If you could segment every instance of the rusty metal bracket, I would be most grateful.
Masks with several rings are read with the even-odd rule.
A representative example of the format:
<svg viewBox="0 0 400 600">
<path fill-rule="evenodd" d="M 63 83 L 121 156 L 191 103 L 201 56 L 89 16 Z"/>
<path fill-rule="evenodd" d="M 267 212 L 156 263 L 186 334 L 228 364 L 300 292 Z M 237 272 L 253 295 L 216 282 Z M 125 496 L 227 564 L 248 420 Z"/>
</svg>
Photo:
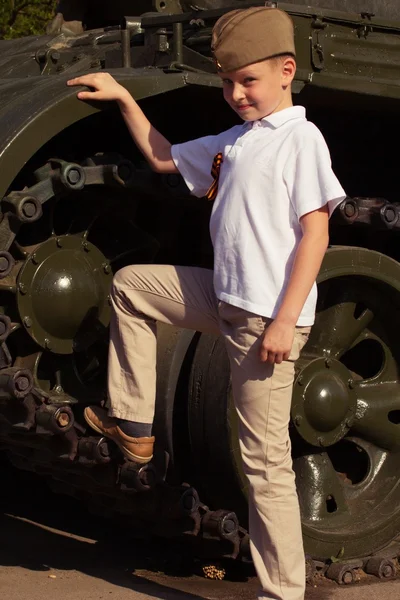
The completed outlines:
<svg viewBox="0 0 400 600">
<path fill-rule="evenodd" d="M 310 40 L 311 44 L 311 55 L 312 63 L 314 68 L 319 71 L 323 70 L 325 66 L 325 62 L 323 46 L 320 37 L 320 33 L 324 31 L 327 26 L 326 22 L 322 21 L 320 17 L 315 17 L 311 24 L 312 31 Z"/>
<path fill-rule="evenodd" d="M 343 200 L 334 214 L 335 221 L 344 222 L 350 225 L 355 223 L 365 225 L 369 225 L 378 230 L 400 230 L 400 203 L 391 203 L 382 198 L 371 198 L 357 197 L 355 198 L 347 198 Z"/>
<path fill-rule="evenodd" d="M 371 22 L 372 18 L 376 15 L 374 13 L 366 12 L 362 12 L 361 14 L 361 18 L 367 21 L 367 23 L 362 23 L 359 27 L 357 31 L 358 38 L 362 38 L 366 39 L 371 32 L 373 31 L 373 27 Z"/>
</svg>

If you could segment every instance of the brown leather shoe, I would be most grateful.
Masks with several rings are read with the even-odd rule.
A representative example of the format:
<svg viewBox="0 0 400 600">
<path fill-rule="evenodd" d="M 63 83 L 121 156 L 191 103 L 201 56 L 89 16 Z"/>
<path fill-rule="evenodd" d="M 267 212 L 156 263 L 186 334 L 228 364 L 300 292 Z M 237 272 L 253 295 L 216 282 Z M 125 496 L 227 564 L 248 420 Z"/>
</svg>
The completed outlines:
<svg viewBox="0 0 400 600">
<path fill-rule="evenodd" d="M 115 419 L 108 416 L 107 411 L 100 407 L 96 406 L 84 408 L 84 416 L 87 423 L 97 432 L 102 435 L 113 440 L 119 447 L 124 455 L 130 460 L 143 464 L 147 463 L 153 458 L 154 437 L 148 437 L 134 438 L 126 435 L 118 426 Z"/>
</svg>

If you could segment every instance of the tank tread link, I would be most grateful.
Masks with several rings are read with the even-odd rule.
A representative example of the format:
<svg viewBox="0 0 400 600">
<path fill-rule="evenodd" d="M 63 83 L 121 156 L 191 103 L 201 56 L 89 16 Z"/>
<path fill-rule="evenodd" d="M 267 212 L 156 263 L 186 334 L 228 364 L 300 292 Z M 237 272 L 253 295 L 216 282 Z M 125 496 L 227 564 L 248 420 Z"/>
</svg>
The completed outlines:
<svg viewBox="0 0 400 600">
<path fill-rule="evenodd" d="M 52 35 L 0 42 L 0 208 L 0 446 L 16 467 L 35 471 L 45 477 L 56 490 L 85 500 L 95 512 L 121 518 L 134 528 L 158 535 L 185 535 L 200 542 L 218 541 L 218 555 L 233 559 L 248 554 L 246 482 L 241 469 L 228 363 L 221 338 L 159 325 L 155 460 L 143 467 L 125 461 L 111 441 L 94 435 L 84 422 L 82 409 L 92 402 L 105 404 L 105 379 L 110 311 L 109 294 L 113 273 L 126 264 L 148 262 L 212 266 L 212 252 L 208 232 L 209 202 L 193 201 L 180 177 L 152 174 L 127 134 L 114 106 L 79 102 L 65 83 L 72 75 L 107 69 L 132 93 L 158 128 L 173 142 L 217 132 L 238 122 L 225 110 L 210 50 L 211 27 L 218 17 L 230 8 L 265 3 L 199 4 L 190 8 L 175 0 L 155 1 L 152 6 L 140 5 L 141 16 L 126 16 L 127 2 L 106 16 L 81 12 L 73 34 L 66 14 L 51 25 Z M 319 572 L 344 585 L 356 580 L 361 569 L 382 579 L 396 576 L 400 551 L 400 488 L 398 484 L 400 437 L 400 347 L 398 332 L 400 321 L 400 208 L 396 178 L 398 167 L 392 141 L 400 136 L 400 12 L 390 1 L 361 14 L 357 1 L 321 0 L 328 7 L 278 3 L 291 14 L 295 24 L 298 68 L 294 85 L 294 102 L 303 104 L 328 140 L 335 169 L 348 194 L 331 219 L 331 242 L 318 278 L 319 292 L 316 323 L 296 367 L 290 428 L 310 581 Z M 91 22 L 102 28 L 84 30 Z"/>
</svg>

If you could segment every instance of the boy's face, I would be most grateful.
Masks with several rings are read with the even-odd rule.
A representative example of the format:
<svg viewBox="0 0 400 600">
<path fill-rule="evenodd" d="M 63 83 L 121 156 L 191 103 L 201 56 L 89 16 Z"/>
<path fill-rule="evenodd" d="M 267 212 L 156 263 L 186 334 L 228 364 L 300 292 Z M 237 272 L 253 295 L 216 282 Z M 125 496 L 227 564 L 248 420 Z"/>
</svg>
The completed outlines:
<svg viewBox="0 0 400 600">
<path fill-rule="evenodd" d="M 223 83 L 224 98 L 235 112 L 245 121 L 257 120 L 288 107 L 292 105 L 290 85 L 295 73 L 296 66 L 294 58 L 284 58 L 261 61 L 228 73 L 219 73 Z"/>
</svg>

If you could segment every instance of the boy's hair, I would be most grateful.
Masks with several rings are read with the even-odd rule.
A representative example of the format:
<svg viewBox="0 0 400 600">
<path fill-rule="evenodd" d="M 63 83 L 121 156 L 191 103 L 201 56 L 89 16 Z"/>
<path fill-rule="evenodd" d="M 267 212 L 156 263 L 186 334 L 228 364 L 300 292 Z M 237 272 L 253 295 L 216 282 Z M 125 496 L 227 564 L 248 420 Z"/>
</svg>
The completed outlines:
<svg viewBox="0 0 400 600">
<path fill-rule="evenodd" d="M 284 54 L 290 54 L 295 55 L 294 28 L 292 20 L 287 13 L 277 8 L 252 7 L 245 9 L 237 9 L 224 14 L 216 23 L 213 29 L 211 46 L 218 69 L 225 72 L 233 71 L 257 62 Z"/>
</svg>

